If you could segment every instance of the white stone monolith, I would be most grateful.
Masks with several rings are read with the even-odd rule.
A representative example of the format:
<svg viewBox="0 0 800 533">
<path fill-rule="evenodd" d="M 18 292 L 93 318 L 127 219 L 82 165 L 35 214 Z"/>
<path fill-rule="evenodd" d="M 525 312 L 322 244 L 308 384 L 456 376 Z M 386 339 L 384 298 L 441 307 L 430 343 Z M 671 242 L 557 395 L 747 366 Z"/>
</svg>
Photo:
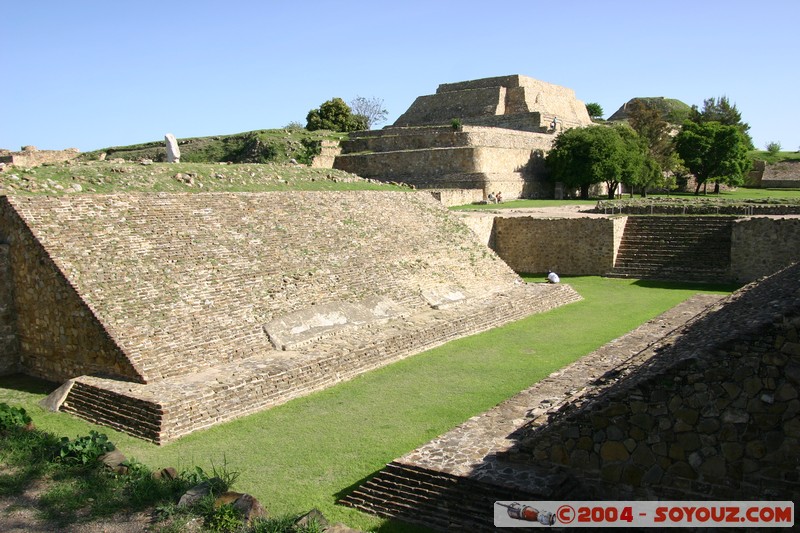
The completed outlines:
<svg viewBox="0 0 800 533">
<path fill-rule="evenodd" d="M 166 148 L 167 156 L 167 162 L 171 163 L 175 163 L 180 162 L 180 150 L 178 146 L 177 140 L 173 134 L 169 133 L 165 135 Z"/>
</svg>

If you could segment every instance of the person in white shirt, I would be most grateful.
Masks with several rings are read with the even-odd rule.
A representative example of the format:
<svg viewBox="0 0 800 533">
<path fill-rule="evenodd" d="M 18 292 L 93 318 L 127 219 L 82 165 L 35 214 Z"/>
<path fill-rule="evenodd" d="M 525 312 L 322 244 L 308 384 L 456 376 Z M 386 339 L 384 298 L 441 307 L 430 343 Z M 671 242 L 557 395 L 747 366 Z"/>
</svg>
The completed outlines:
<svg viewBox="0 0 800 533">
<path fill-rule="evenodd" d="M 547 279 L 548 283 L 559 283 L 560 279 L 558 275 L 554 272 L 550 271 L 548 271 L 547 275 Z"/>
</svg>

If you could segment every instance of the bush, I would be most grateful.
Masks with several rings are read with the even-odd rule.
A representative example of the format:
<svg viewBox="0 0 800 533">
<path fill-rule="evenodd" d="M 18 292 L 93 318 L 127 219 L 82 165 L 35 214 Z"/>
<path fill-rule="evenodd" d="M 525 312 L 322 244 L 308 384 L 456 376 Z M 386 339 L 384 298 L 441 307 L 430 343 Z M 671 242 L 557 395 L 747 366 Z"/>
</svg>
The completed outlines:
<svg viewBox="0 0 800 533">
<path fill-rule="evenodd" d="M 781 145 L 780 143 L 775 141 L 771 141 L 766 144 L 766 149 L 770 154 L 774 154 L 778 153 L 781 149 Z"/>
<path fill-rule="evenodd" d="M 461 131 L 462 129 L 462 122 L 459 118 L 455 118 L 451 120 L 451 126 L 454 131 Z"/>
<path fill-rule="evenodd" d="M 67 437 L 62 437 L 57 453 L 56 460 L 66 464 L 77 464 L 86 465 L 95 461 L 102 455 L 108 452 L 115 450 L 115 446 L 109 440 L 107 436 L 96 431 L 90 431 L 88 436 L 79 437 L 72 441 Z"/>
<path fill-rule="evenodd" d="M 205 517 L 204 524 L 209 531 L 221 533 L 233 532 L 242 528 L 244 524 L 241 513 L 230 504 L 224 504 L 213 510 L 210 514 Z"/>
<path fill-rule="evenodd" d="M 25 409 L 17 407 L 12 407 L 4 403 L 0 403 L 0 430 L 6 430 L 18 427 L 23 427 L 31 424 L 32 420 L 26 413 Z"/>
</svg>

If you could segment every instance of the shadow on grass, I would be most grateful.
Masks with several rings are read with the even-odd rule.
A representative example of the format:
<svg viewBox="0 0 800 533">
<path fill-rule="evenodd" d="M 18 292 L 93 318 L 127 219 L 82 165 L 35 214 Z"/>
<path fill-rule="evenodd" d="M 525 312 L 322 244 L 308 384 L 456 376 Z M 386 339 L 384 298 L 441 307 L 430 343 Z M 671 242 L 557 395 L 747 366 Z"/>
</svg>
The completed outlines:
<svg viewBox="0 0 800 533">
<path fill-rule="evenodd" d="M 0 388 L 3 388 L 33 394 L 39 394 L 48 395 L 61 385 L 61 384 L 21 374 L 13 374 L 0 377 Z"/>
<path fill-rule="evenodd" d="M 721 292 L 734 292 L 743 286 L 742 284 L 730 283 L 685 282 L 652 280 L 636 280 L 632 284 L 644 288 L 667 289 L 692 290 L 697 290 Z"/>
</svg>

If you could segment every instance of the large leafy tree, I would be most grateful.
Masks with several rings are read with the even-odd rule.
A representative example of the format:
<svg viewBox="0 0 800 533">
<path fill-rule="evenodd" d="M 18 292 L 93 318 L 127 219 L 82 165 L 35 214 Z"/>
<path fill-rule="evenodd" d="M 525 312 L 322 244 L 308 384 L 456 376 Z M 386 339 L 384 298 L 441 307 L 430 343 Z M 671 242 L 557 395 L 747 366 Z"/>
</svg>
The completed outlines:
<svg viewBox="0 0 800 533">
<path fill-rule="evenodd" d="M 600 119 L 604 113 L 602 106 L 599 103 L 594 102 L 585 104 L 587 112 L 592 120 Z"/>
<path fill-rule="evenodd" d="M 354 115 L 350 107 L 340 98 L 334 98 L 325 102 L 317 109 L 313 109 L 308 113 L 306 129 L 310 131 L 318 130 L 322 129 L 343 132 L 355 131 L 368 129 L 366 117 L 359 115 Z"/>
<path fill-rule="evenodd" d="M 640 99 L 635 101 L 629 106 L 628 117 L 628 123 L 645 142 L 651 156 L 661 167 L 665 171 L 672 171 L 677 164 L 674 154 L 674 145 L 670 134 L 671 126 L 664 117 L 663 111 L 650 101 Z"/>
<path fill-rule="evenodd" d="M 585 128 L 573 128 L 559 135 L 547 157 L 546 161 L 552 180 L 563 182 L 567 187 L 580 189 L 581 198 L 588 199 L 589 188 L 593 184 L 604 182 L 607 187 L 609 198 L 613 198 L 620 183 L 633 184 L 638 182 L 646 169 L 647 155 L 636 133 L 626 126 L 618 127 L 592 126 Z"/>
<path fill-rule="evenodd" d="M 745 137 L 737 126 L 711 122 L 700 123 L 685 121 L 681 131 L 675 138 L 676 151 L 682 159 L 686 167 L 695 177 L 697 183 L 695 194 L 699 194 L 701 186 L 705 187 L 708 181 L 715 181 L 718 185 L 720 181 L 733 185 L 741 184 L 745 173 L 750 165 L 747 155 L 748 147 Z"/>
<path fill-rule="evenodd" d="M 749 124 L 742 121 L 741 113 L 737 108 L 735 104 L 731 104 L 726 95 L 718 98 L 711 98 L 704 100 L 702 111 L 693 105 L 689 116 L 690 121 L 700 124 L 711 122 L 717 122 L 723 125 L 734 126 L 740 131 L 746 143 L 747 148 L 751 150 L 754 148 L 753 142 L 749 132 L 750 128 Z"/>
</svg>

